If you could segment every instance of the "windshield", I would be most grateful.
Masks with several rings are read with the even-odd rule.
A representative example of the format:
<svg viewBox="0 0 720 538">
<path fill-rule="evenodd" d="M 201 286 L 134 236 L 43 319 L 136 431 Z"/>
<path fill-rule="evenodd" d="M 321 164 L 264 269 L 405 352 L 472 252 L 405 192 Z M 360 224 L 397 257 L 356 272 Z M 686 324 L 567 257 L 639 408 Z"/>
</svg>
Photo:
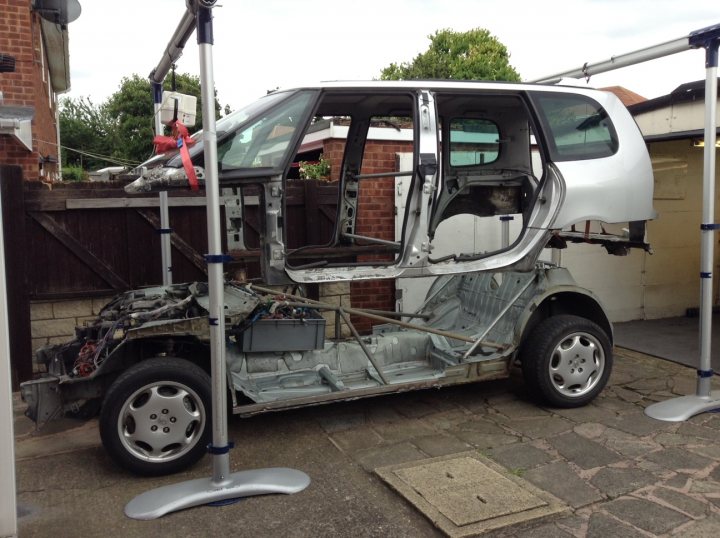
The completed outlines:
<svg viewBox="0 0 720 538">
<path fill-rule="evenodd" d="M 223 171 L 241 169 L 268 168 L 277 169 L 283 167 L 292 142 L 296 137 L 298 129 L 302 128 L 308 115 L 313 96 L 313 92 L 297 92 L 287 99 L 262 113 L 244 116 L 245 122 L 235 122 L 234 129 L 228 132 L 228 136 L 219 138 L 218 149 L 218 168 Z"/>
<path fill-rule="evenodd" d="M 284 162 L 286 155 L 291 149 L 290 144 L 298 127 L 303 125 L 309 114 L 315 92 L 311 91 L 299 91 L 295 92 L 274 92 L 218 120 L 216 127 L 218 143 L 218 167 L 220 171 L 262 168 L 280 168 Z M 177 150 L 168 155 L 157 156 L 144 164 L 148 165 L 155 159 L 162 165 L 163 159 L 169 159 L 163 165 L 171 167 L 181 167 L 182 163 Z M 192 136 L 196 142 L 190 150 L 193 161 L 197 163 L 197 157 L 203 158 L 203 132 L 199 131 Z"/>
<path fill-rule="evenodd" d="M 274 92 L 263 97 L 219 119 L 216 125 L 216 130 L 218 138 L 222 138 L 225 134 L 234 130 L 250 117 L 263 110 L 270 108 L 277 103 L 287 98 L 291 94 L 287 92 Z M 191 136 L 198 142 L 202 141 L 203 130 L 200 130 Z"/>
</svg>

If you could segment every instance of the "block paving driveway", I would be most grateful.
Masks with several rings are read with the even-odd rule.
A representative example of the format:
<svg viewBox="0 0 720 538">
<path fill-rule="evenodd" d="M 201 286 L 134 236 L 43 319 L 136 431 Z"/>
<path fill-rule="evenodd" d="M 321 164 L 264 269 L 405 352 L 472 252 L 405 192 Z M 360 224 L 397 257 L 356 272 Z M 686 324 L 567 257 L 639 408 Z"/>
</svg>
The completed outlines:
<svg viewBox="0 0 720 538">
<path fill-rule="evenodd" d="M 557 497 L 570 509 L 556 518 L 491 531 L 489 537 L 601 537 L 680 536 L 684 538 L 720 536 L 720 414 L 706 413 L 680 423 L 659 422 L 643 415 L 644 406 L 695 391 L 695 370 L 618 348 L 610 385 L 590 406 L 569 410 L 541 408 L 525 396 L 520 379 L 404 394 L 231 420 L 228 428 L 237 448 L 230 453 L 233 471 L 261 467 L 293 467 L 307 472 L 313 481 L 308 489 L 296 495 L 254 497 L 220 508 L 204 506 L 169 515 L 155 521 L 135 521 L 124 517 L 123 508 L 133 497 L 152 488 L 210 474 L 209 458 L 182 474 L 158 478 L 135 478 L 115 468 L 99 445 L 96 422 L 65 424 L 65 431 L 33 433 L 18 402 L 15 426 L 20 536 L 206 536 L 229 532 L 235 537 L 267 537 L 374 536 L 411 537 L 442 536 L 441 531 L 375 475 L 375 468 L 475 450 L 497 462 L 514 474 Z"/>
</svg>

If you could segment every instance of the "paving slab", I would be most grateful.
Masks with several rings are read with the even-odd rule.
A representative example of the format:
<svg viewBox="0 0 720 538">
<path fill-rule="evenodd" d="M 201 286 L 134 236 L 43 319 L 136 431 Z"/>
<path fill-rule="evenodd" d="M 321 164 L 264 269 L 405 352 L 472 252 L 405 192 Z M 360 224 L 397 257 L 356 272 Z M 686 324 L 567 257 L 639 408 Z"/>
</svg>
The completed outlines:
<svg viewBox="0 0 720 538">
<path fill-rule="evenodd" d="M 523 477 L 538 487 L 551 493 L 574 508 L 585 506 L 603 499 L 602 495 L 578 476 L 567 463 L 553 463 L 523 472 Z"/>
<path fill-rule="evenodd" d="M 625 414 L 603 423 L 613 428 L 633 435 L 642 437 L 659 433 L 675 427 L 675 424 L 661 421 L 653 419 L 647 416 L 641 411 L 637 411 L 631 413 Z"/>
<path fill-rule="evenodd" d="M 692 479 L 686 475 L 678 473 L 671 477 L 663 481 L 663 484 L 668 487 L 680 490 L 684 490 L 688 487 L 688 483 Z"/>
<path fill-rule="evenodd" d="M 590 422 L 586 423 L 579 424 L 573 428 L 574 432 L 586 438 L 591 439 L 595 439 L 601 437 L 605 432 L 607 430 L 607 426 L 597 423 Z"/>
<path fill-rule="evenodd" d="M 711 459 L 695 454 L 692 452 L 676 447 L 668 448 L 647 454 L 644 459 L 657 464 L 667 469 L 679 472 L 692 472 L 698 470 L 703 469 L 713 463 Z"/>
<path fill-rule="evenodd" d="M 584 469 L 590 469 L 608 465 L 619 461 L 623 458 L 618 454 L 593 441 L 587 439 L 575 433 L 571 432 L 556 436 L 549 439 L 549 443 L 566 459 Z"/>
<path fill-rule="evenodd" d="M 341 431 L 353 430 L 365 424 L 366 421 L 364 413 L 354 412 L 356 413 L 347 413 L 327 416 L 318 421 L 325 432 L 329 433 L 333 433 Z"/>
<path fill-rule="evenodd" d="M 637 538 L 640 534 L 638 530 L 606 514 L 600 513 L 592 513 L 589 519 L 586 538 Z"/>
<path fill-rule="evenodd" d="M 621 498 L 609 502 L 602 508 L 622 521 L 656 535 L 666 533 L 691 519 L 676 511 L 644 499 L 630 498 Z"/>
<path fill-rule="evenodd" d="M 677 536 L 682 536 L 682 538 L 707 538 L 720 536 L 720 515 L 715 514 L 701 521 L 695 521 L 682 528 L 682 532 Z"/>
<path fill-rule="evenodd" d="M 429 402 L 425 397 L 422 398 L 414 399 L 408 402 L 402 402 L 394 405 L 394 409 L 400 414 L 405 417 L 412 418 L 421 418 L 435 413 L 439 410 L 435 407 L 431 398 Z"/>
<path fill-rule="evenodd" d="M 699 425 L 693 423 L 685 422 L 680 425 L 676 431 L 676 433 L 683 436 L 716 441 L 720 441 L 720 429 Z"/>
<path fill-rule="evenodd" d="M 371 427 L 364 426 L 353 429 L 338 431 L 329 436 L 335 445 L 342 450 L 348 452 L 355 452 L 375 447 L 383 444 L 383 440 L 377 432 Z"/>
<path fill-rule="evenodd" d="M 548 418 L 510 418 L 506 419 L 501 417 L 497 419 L 503 426 L 527 437 L 534 439 L 550 437 L 565 432 L 572 430 L 574 423 L 561 417 L 552 416 Z"/>
<path fill-rule="evenodd" d="M 420 451 L 413 445 L 407 442 L 383 446 L 376 448 L 368 449 L 357 452 L 354 456 L 357 461 L 368 471 L 372 471 L 377 468 L 406 462 L 419 460 L 427 458 L 427 455 Z"/>
<path fill-rule="evenodd" d="M 551 413 L 543 408 L 538 406 L 537 403 L 520 399 L 513 399 L 511 400 L 504 400 L 492 403 L 491 406 L 497 412 L 509 417 L 520 416 L 525 418 L 534 417 L 549 417 Z"/>
<path fill-rule="evenodd" d="M 449 429 L 448 431 L 464 442 L 474 447 L 481 449 L 487 449 L 515 443 L 520 440 L 520 436 L 500 426 L 496 423 L 489 420 L 481 419 L 473 419 L 464 421 Z M 493 418 L 501 415 L 492 415 Z"/>
<path fill-rule="evenodd" d="M 661 449 L 663 447 L 652 439 L 642 438 L 616 430 L 609 428 L 604 431 L 600 438 L 601 442 L 608 448 L 622 455 L 627 458 L 632 459 L 641 457 L 652 451 Z"/>
<path fill-rule="evenodd" d="M 683 446 L 695 443 L 699 440 L 696 438 L 690 437 L 675 433 L 668 433 L 660 433 L 654 437 L 654 441 L 664 447 Z"/>
<path fill-rule="evenodd" d="M 709 477 L 714 480 L 720 483 L 720 465 L 717 465 L 710 474 Z"/>
<path fill-rule="evenodd" d="M 632 403 L 636 403 L 642 400 L 643 396 L 639 394 L 635 391 L 620 386 L 616 386 L 611 389 L 614 394 L 622 400 L 628 402 Z"/>
<path fill-rule="evenodd" d="M 708 446 L 707 444 L 703 445 L 700 445 L 696 442 L 689 444 L 687 450 L 694 453 L 708 458 L 715 461 L 720 461 L 720 443 L 716 442 Z"/>
<path fill-rule="evenodd" d="M 489 434 L 498 435 L 509 434 L 508 430 L 504 429 L 495 422 L 481 418 L 477 418 L 470 420 L 466 420 L 454 426 L 454 431 L 471 431 L 484 434 Z"/>
<path fill-rule="evenodd" d="M 553 523 L 547 523 L 531 529 L 527 531 L 518 533 L 515 535 L 519 538 L 523 537 L 542 538 L 572 538 L 573 535 L 563 530 Z"/>
<path fill-rule="evenodd" d="M 510 525 L 555 515 L 566 511 L 567 507 L 556 498 L 511 474 L 495 463 L 475 452 L 459 454 L 407 464 L 377 469 L 378 475 L 435 523 L 445 533 L 451 537 L 471 536 Z"/>
<path fill-rule="evenodd" d="M 453 432 L 460 440 L 481 450 L 490 449 L 515 443 L 520 441 L 520 437 L 508 434 L 488 434 L 471 431 L 460 430 Z"/>
<path fill-rule="evenodd" d="M 689 489 L 689 493 L 705 495 L 707 499 L 711 496 L 716 496 L 720 497 L 720 481 L 715 480 L 711 477 L 706 479 L 700 479 L 694 478 Z"/>
<path fill-rule="evenodd" d="M 547 451 L 540 449 L 528 443 L 521 443 L 493 449 L 489 454 L 491 458 L 510 470 L 527 470 L 550 462 L 554 459 Z"/>
<path fill-rule="evenodd" d="M 419 419 L 404 418 L 404 419 L 389 423 L 384 422 L 373 425 L 373 429 L 388 443 L 396 443 L 404 441 L 408 441 L 420 437 L 424 437 L 436 433 L 435 430 Z"/>
<path fill-rule="evenodd" d="M 437 457 L 467 451 L 472 447 L 454 436 L 447 434 L 439 434 L 413 439 L 412 443 L 424 453 L 432 457 Z"/>
<path fill-rule="evenodd" d="M 581 407 L 566 409 L 552 409 L 553 413 L 579 424 L 588 423 L 601 423 L 610 420 L 616 416 L 615 413 L 592 404 Z"/>
<path fill-rule="evenodd" d="M 599 490 L 610 498 L 615 498 L 632 492 L 636 490 L 658 482 L 659 478 L 651 472 L 635 468 L 618 468 L 608 467 L 600 470 L 590 479 L 590 483 Z"/>
<path fill-rule="evenodd" d="M 700 518 L 708 513 L 709 505 L 678 491 L 663 487 L 655 489 L 651 492 L 652 496 L 661 500 L 682 512 L 694 518 Z"/>
<path fill-rule="evenodd" d="M 458 409 L 452 409 L 439 412 L 423 417 L 423 421 L 431 427 L 438 431 L 447 430 L 457 427 L 460 424 L 468 421 L 468 416 L 465 411 Z"/>
</svg>

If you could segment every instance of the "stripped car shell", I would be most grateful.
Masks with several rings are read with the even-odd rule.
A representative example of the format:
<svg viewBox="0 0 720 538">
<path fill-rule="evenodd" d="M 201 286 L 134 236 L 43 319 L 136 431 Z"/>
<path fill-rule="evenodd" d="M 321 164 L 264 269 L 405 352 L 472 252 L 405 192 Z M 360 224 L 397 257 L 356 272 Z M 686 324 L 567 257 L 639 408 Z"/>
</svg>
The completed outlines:
<svg viewBox="0 0 720 538">
<path fill-rule="evenodd" d="M 531 270 L 543 248 L 553 239 L 556 247 L 568 241 L 586 241 L 608 246 L 609 253 L 626 254 L 628 248 L 650 249 L 645 240 L 645 222 L 656 217 L 652 206 L 653 178 L 650 160 L 641 133 L 628 111 L 613 94 L 590 89 L 505 83 L 411 81 L 403 82 L 332 83 L 275 92 L 217 122 L 220 187 L 259 185 L 263 212 L 260 249 L 264 282 L 274 284 L 424 276 L 488 270 Z M 335 232 L 326 247 L 363 244 L 394 246 L 392 263 L 336 263 L 319 256 L 316 263 L 293 264 L 294 253 L 288 248 L 284 200 L 285 182 L 294 157 L 310 135 L 314 120 L 329 117 L 351 118 L 340 172 Z M 513 215 L 522 228 L 507 247 L 490 250 L 461 249 L 452 257 L 433 258 L 433 238 L 442 222 L 457 214 L 459 200 L 463 212 L 480 217 Z M 408 175 L 414 187 L 408 191 L 401 237 L 395 243 L 379 237 L 357 235 L 357 221 L 363 180 Z M 413 168 L 379 174 L 362 172 L 364 151 L 374 119 L 404 117 L 412 123 Z M 174 152 L 152 159 L 141 168 L 138 180 L 126 188 L 130 193 L 163 190 L 182 183 L 183 171 L 180 155 Z M 627 225 L 620 234 L 587 232 L 579 235 L 569 227 L 589 221 Z M 469 136 L 477 125 L 494 128 L 492 145 L 478 137 L 475 143 L 453 141 L 456 134 Z M 196 168 L 202 173 L 201 143 L 189 149 Z M 513 206 L 493 203 L 500 196 L 516 201 Z M 469 153 L 481 157 L 477 162 L 462 162 Z M 532 153 L 537 153 L 542 163 L 534 167 Z"/>
<path fill-rule="evenodd" d="M 234 413 L 245 415 L 404 391 L 504 378 L 519 366 L 530 391 L 549 405 L 571 408 L 589 403 L 604 387 L 612 369 L 612 327 L 597 297 L 577 285 L 567 270 L 538 260 L 541 249 L 580 240 L 602 244 L 610 253 L 623 254 L 633 247 L 647 249 L 644 221 L 653 218 L 651 163 L 640 133 L 629 114 L 612 94 L 592 90 L 518 84 L 416 81 L 410 82 L 329 83 L 273 93 L 217 122 L 220 186 L 235 189 L 238 203 L 226 220 L 228 231 L 243 214 L 243 189 L 250 187 L 259 207 L 262 281 L 275 285 L 437 275 L 423 305 L 413 313 L 370 312 L 325 303 L 263 287 L 227 282 L 225 316 L 228 387 Z M 195 283 L 131 291 L 117 297 L 68 344 L 41 349 L 37 355 L 48 375 L 21 385 L 29 416 L 41 423 L 64 413 L 100 410 L 100 431 L 104 445 L 116 463 L 137 474 L 163 474 L 180 470 L 201 458 L 210 435 L 209 331 L 207 285 Z M 307 248 L 287 249 L 285 192 L 292 161 L 314 144 L 313 125 L 334 117 L 347 125 L 333 234 L 328 243 L 310 246 L 378 251 L 364 261 L 337 261 Z M 398 240 L 360 234 L 358 214 L 363 210 L 363 181 L 405 175 L 412 180 L 404 201 L 405 214 Z M 513 238 L 499 248 L 459 244 L 451 255 L 433 256 L 440 229 L 460 215 L 477 219 L 511 216 L 520 224 Z M 412 170 L 367 173 L 362 170 L 369 135 L 378 123 L 400 131 L 403 124 L 412 140 Z M 126 188 L 132 193 L 188 186 L 179 154 L 173 152 L 154 157 L 136 170 L 140 177 Z M 619 233 L 576 231 L 573 226 L 591 220 L 628 227 Z M 363 337 L 356 330 L 349 314 L 383 322 Z M 189 148 L 194 168 L 202 180 L 202 144 Z M 335 338 L 325 340 L 325 320 L 335 320 Z M 235 248 L 246 249 L 243 233 L 235 233 Z M 342 336 L 342 324 L 353 337 Z"/>
</svg>

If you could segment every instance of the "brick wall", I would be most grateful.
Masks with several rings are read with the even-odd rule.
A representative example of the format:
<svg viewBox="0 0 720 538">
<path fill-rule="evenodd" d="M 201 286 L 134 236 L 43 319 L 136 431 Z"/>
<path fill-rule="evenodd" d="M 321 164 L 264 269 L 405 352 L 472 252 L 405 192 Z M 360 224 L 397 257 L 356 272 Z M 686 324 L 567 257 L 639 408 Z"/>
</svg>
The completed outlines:
<svg viewBox="0 0 720 538">
<path fill-rule="evenodd" d="M 339 178 L 346 141 L 343 139 L 329 139 L 324 141 L 323 146 L 323 157 L 330 162 L 331 168 L 331 181 L 339 180 Z"/>
<path fill-rule="evenodd" d="M 388 240 L 395 240 L 395 212 L 394 177 L 361 180 L 358 213 L 356 223 L 356 233 Z M 356 281 L 350 283 L 351 294 L 353 307 L 391 311 L 395 311 L 395 279 L 384 280 Z M 411 142 L 370 141 L 366 144 L 361 173 L 370 173 L 393 172 L 397 170 L 396 153 L 413 152 L 413 146 Z M 324 145 L 323 154 L 331 163 L 334 179 L 338 179 L 345 145 L 345 140 L 327 140 Z M 353 316 L 352 321 L 360 333 L 369 332 L 374 322 L 366 318 Z M 386 256 L 362 257 L 357 261 L 388 261 L 393 258 Z"/>
<path fill-rule="evenodd" d="M 41 158 L 48 157 L 58 158 L 57 143 L 57 130 L 55 114 L 55 99 L 50 84 L 47 58 L 44 53 L 39 15 L 30 11 L 31 0 L 0 0 L 0 53 L 14 57 L 16 61 L 14 73 L 0 73 L 0 91 L 4 95 L 4 105 L 31 106 L 36 110 L 32 125 L 33 152 L 29 151 L 9 135 L 0 135 L 0 163 L 21 166 L 25 180 L 52 179 L 57 172 L 57 165 L 44 164 L 44 177 L 41 177 L 39 163 Z"/>
</svg>

